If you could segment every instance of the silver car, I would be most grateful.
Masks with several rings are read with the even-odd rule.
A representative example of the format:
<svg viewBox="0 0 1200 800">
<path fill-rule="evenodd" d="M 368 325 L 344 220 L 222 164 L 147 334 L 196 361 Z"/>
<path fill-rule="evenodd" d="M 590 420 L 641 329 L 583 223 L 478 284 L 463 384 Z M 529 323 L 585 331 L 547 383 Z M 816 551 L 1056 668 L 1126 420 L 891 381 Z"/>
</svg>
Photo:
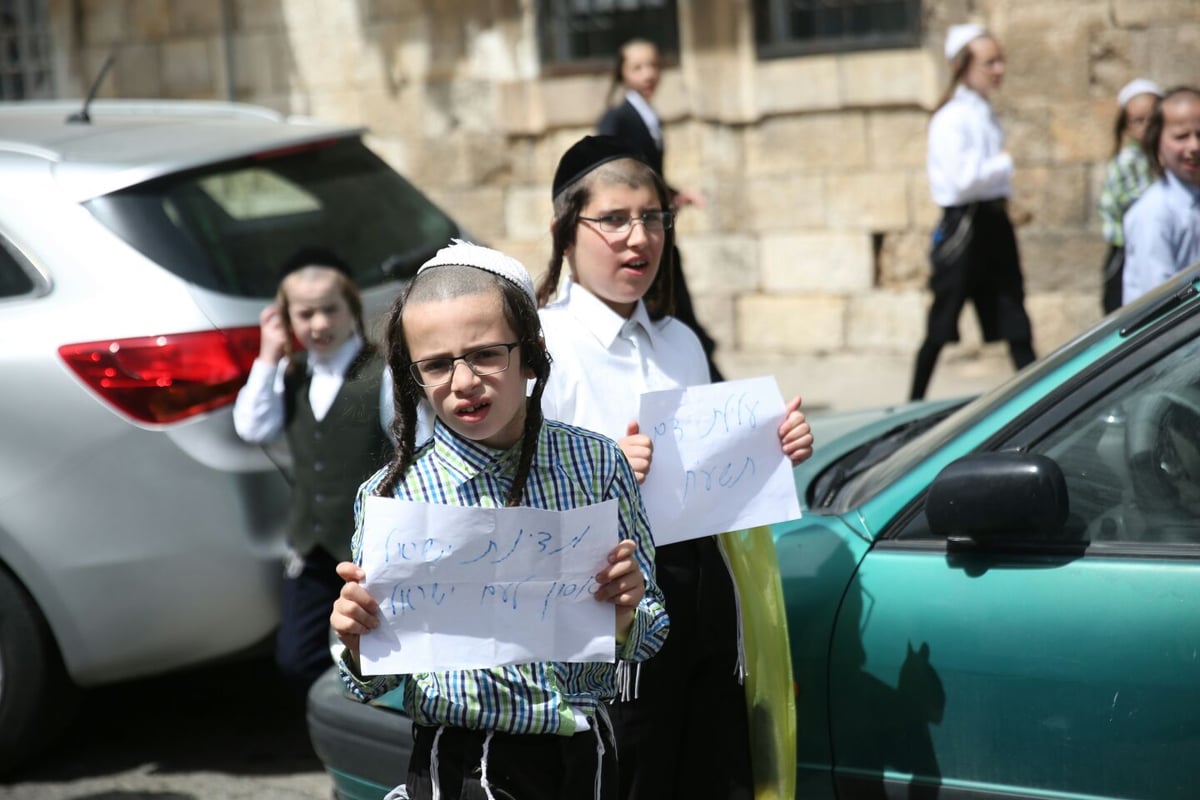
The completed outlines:
<svg viewBox="0 0 1200 800">
<path fill-rule="evenodd" d="M 287 477 L 273 453 L 238 441 L 229 409 L 258 349 L 258 314 L 275 292 L 278 265 L 302 244 L 331 247 L 355 268 L 369 316 L 377 316 L 422 261 L 460 232 L 454 222 L 367 148 L 358 128 L 289 120 L 267 109 L 236 104 L 114 101 L 91 104 L 0 104 L 0 540 L 0 771 L 44 745 L 67 718 L 74 688 L 155 674 L 244 651 L 268 638 L 276 627 Z"/>
</svg>

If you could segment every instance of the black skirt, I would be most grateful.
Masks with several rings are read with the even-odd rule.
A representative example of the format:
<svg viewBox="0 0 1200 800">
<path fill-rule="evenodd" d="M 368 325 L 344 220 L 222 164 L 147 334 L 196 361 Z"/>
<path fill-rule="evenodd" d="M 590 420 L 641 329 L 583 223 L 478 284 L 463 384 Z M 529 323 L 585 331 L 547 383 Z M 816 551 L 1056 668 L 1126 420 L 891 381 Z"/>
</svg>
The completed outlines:
<svg viewBox="0 0 1200 800">
<path fill-rule="evenodd" d="M 945 343 L 959 341 L 958 319 L 966 301 L 973 303 L 985 341 L 1029 342 L 1032 338 L 1030 322 L 1023 305 L 1023 281 L 1016 239 L 1004 200 L 995 200 L 945 208 L 942 219 L 934 234 L 934 243 L 930 254 L 932 269 L 930 284 L 934 297 L 928 320 L 927 341 Z"/>
</svg>

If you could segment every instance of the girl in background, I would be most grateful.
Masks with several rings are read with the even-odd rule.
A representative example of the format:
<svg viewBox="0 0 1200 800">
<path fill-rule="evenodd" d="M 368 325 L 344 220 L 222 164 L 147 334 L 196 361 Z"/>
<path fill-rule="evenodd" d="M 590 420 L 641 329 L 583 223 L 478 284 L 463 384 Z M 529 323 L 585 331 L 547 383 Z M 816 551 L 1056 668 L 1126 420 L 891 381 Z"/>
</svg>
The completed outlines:
<svg viewBox="0 0 1200 800">
<path fill-rule="evenodd" d="M 609 94 L 610 99 L 618 89 L 624 89 L 621 102 L 607 109 L 597 124 L 597 133 L 620 139 L 627 146 L 643 154 L 646 161 L 658 175 L 663 176 L 664 142 L 661 121 L 651 104 L 661 76 L 660 56 L 657 46 L 647 39 L 636 38 L 627 42 L 619 49 Z M 697 319 L 682 267 L 682 258 L 673 243 L 671 265 L 675 301 L 673 316 L 695 332 L 704 350 L 712 382 L 724 379 L 713 358 L 716 344 Z M 674 212 L 687 205 L 703 206 L 705 198 L 697 192 L 672 188 L 668 185 L 669 207 Z"/>
<path fill-rule="evenodd" d="M 979 25 L 954 25 L 949 29 L 944 52 L 953 73 L 948 90 L 933 114 L 929 125 L 927 168 L 933 201 L 943 209 L 943 216 L 933 235 L 931 287 L 935 296 L 928 316 L 926 337 L 917 354 L 910 396 L 914 401 L 924 397 L 939 354 L 945 343 L 959 341 L 958 317 L 968 299 L 975 307 L 985 341 L 1007 340 L 1013 365 L 1019 370 L 1034 360 L 1031 326 L 1023 304 L 1023 280 L 1016 239 L 1008 208 L 1014 164 L 1004 145 L 1004 134 L 989 102 L 990 95 L 1002 85 L 1006 64 L 999 42 Z"/>
<path fill-rule="evenodd" d="M 1163 91 L 1152 81 L 1141 77 L 1126 84 L 1118 94 L 1118 114 L 1115 125 L 1113 158 L 1108 162 L 1099 200 L 1098 209 L 1103 235 L 1109 246 L 1102 273 L 1102 303 L 1105 314 L 1121 306 L 1123 285 L 1124 251 L 1123 220 L 1125 213 L 1152 182 L 1150 164 L 1141 143 L 1148 121 Z"/>
</svg>

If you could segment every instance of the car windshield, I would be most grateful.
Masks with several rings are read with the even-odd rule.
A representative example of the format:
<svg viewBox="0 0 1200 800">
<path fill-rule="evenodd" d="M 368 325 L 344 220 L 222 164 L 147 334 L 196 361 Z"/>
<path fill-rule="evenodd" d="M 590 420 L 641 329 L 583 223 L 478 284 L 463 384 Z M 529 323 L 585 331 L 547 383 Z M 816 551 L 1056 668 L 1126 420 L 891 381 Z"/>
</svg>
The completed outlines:
<svg viewBox="0 0 1200 800">
<path fill-rule="evenodd" d="M 278 282 L 278 267 L 301 246 L 314 245 L 333 248 L 353 269 L 356 282 L 364 289 L 386 281 L 411 277 L 422 262 L 460 233 L 455 223 L 355 137 L 319 142 L 238 159 L 145 182 L 86 202 L 86 207 L 101 222 L 142 253 L 192 284 L 234 296 L 263 298 L 273 296 Z"/>
</svg>

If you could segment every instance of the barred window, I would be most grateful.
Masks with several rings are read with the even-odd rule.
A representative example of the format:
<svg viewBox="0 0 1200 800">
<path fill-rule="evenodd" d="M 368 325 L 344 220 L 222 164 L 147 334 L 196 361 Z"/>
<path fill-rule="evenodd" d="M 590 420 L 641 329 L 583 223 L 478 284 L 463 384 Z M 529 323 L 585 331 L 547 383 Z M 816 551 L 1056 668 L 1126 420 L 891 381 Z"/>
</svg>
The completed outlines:
<svg viewBox="0 0 1200 800">
<path fill-rule="evenodd" d="M 756 45 L 759 56 L 765 58 L 813 53 L 917 46 L 920 42 L 920 0 L 754 0 Z"/>
<path fill-rule="evenodd" d="M 52 63 L 52 50 L 49 23 L 45 0 L 0 0 L 0 100 L 49 98 L 54 97 Z"/>
<path fill-rule="evenodd" d="M 619 47 L 628 40 L 637 37 L 653 41 L 665 57 L 678 52 L 678 26 L 675 0 L 538 0 L 537 7 L 540 51 L 543 64 L 549 66 L 588 63 L 612 63 Z"/>
</svg>

